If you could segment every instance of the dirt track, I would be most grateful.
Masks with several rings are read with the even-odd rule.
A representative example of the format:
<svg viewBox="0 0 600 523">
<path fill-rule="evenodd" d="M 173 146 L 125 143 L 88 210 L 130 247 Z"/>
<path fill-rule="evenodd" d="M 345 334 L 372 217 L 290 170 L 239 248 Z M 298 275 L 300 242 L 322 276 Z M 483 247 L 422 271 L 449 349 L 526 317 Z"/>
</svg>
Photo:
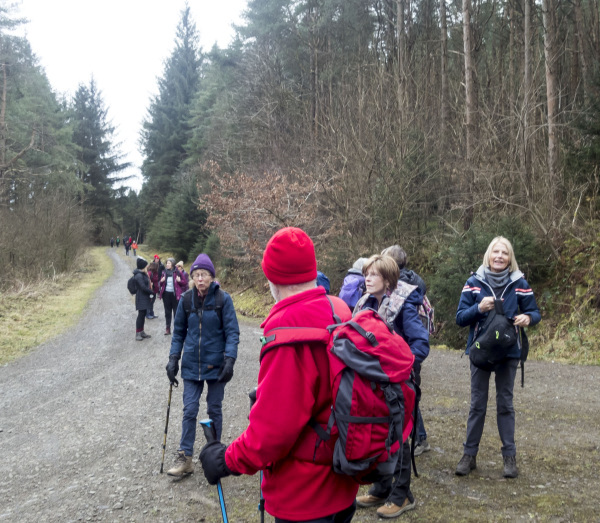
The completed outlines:
<svg viewBox="0 0 600 523">
<path fill-rule="evenodd" d="M 135 314 L 133 300 L 125 288 L 134 260 L 110 248 L 116 271 L 93 298 L 75 329 L 45 344 L 27 356 L 0 369 L 0 522 L 133 521 L 180 522 L 221 521 L 216 489 L 206 483 L 200 471 L 178 484 L 159 474 L 168 392 L 165 368 L 171 338 L 164 336 L 164 315 L 160 303 L 155 307 L 160 319 L 147 322 L 146 331 L 154 337 L 141 343 L 134 340 Z M 417 458 L 421 477 L 413 480 L 413 491 L 418 503 L 417 509 L 399 518 L 406 521 L 600 521 L 599 505 L 600 368 L 567 366 L 533 362 L 527 363 L 525 388 L 516 387 L 518 461 L 521 471 L 519 479 L 508 481 L 501 478 L 501 458 L 494 416 L 489 415 L 475 473 L 460 479 L 453 472 L 460 455 L 468 408 L 468 361 L 455 352 L 433 351 L 423 369 L 423 412 L 433 451 Z M 223 440 L 227 443 L 242 431 L 247 421 L 247 392 L 256 384 L 259 327 L 244 322 L 234 378 L 226 390 Z M 258 477 L 226 478 L 223 482 L 230 522 L 257 521 Z M 171 465 L 181 429 L 181 389 L 174 389 L 165 468 Z M 358 511 L 355 522 L 378 521 L 373 511 Z M 200 430 L 197 437 L 196 458 L 204 439 Z"/>
</svg>

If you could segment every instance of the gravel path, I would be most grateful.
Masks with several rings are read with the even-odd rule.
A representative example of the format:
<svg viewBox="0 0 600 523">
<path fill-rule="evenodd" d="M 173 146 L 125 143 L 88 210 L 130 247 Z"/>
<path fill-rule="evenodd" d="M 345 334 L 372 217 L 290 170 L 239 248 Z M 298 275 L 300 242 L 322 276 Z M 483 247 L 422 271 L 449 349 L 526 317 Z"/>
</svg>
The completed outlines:
<svg viewBox="0 0 600 523">
<path fill-rule="evenodd" d="M 146 330 L 153 338 L 140 342 L 134 341 L 135 305 L 125 286 L 134 260 L 110 248 L 106 254 L 114 259 L 115 272 L 95 294 L 77 327 L 40 347 L 27 356 L 0 369 L 0 522 L 143 521 L 170 522 L 221 521 L 216 489 L 207 485 L 201 471 L 177 483 L 159 473 L 169 386 L 164 369 L 168 359 L 170 338 L 164 335 L 164 315 L 159 301 L 155 311 L 161 318 L 146 322 Z M 516 390 L 517 426 L 521 476 L 511 483 L 501 479 L 499 445 L 493 418 L 489 416 L 476 474 L 460 479 L 452 473 L 460 455 L 468 404 L 467 360 L 455 352 L 433 351 L 423 370 L 424 390 L 423 410 L 433 450 L 419 458 L 421 478 L 412 480 L 418 509 L 401 517 L 405 520 L 439 521 L 466 520 L 589 521 L 600 504 L 597 475 L 600 465 L 598 438 L 600 431 L 600 368 L 528 363 L 525 388 Z M 258 368 L 258 324 L 244 321 L 234 379 L 226 388 L 223 439 L 227 443 L 242 431 L 247 421 L 248 392 L 255 384 Z M 224 487 L 230 522 L 257 521 L 258 477 L 225 478 Z M 174 389 L 164 469 L 171 466 L 180 435 L 181 389 Z M 354 521 L 377 521 L 372 511 L 360 511 Z M 196 442 L 195 457 L 204 441 L 199 429 Z"/>
</svg>

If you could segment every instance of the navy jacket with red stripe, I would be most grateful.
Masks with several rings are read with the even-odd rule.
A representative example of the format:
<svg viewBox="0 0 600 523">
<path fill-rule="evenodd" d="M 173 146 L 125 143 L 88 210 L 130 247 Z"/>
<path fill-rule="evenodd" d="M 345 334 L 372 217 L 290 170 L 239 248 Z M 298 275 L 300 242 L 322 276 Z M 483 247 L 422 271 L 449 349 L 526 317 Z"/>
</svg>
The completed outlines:
<svg viewBox="0 0 600 523">
<path fill-rule="evenodd" d="M 530 326 L 537 324 L 542 319 L 532 290 L 520 271 L 513 271 L 510 275 L 510 281 L 504 290 L 501 296 L 495 296 L 492 288 L 485 279 L 484 267 L 480 266 L 478 270 L 467 281 L 462 291 L 456 316 L 456 323 L 462 327 L 470 326 L 467 344 L 467 353 L 473 339 L 477 325 L 484 322 L 488 314 L 479 312 L 478 305 L 485 297 L 490 296 L 503 300 L 503 306 L 505 314 L 509 319 L 523 313 L 529 315 L 531 319 Z M 518 342 L 508 354 L 509 358 L 520 358 L 520 347 Z"/>
</svg>

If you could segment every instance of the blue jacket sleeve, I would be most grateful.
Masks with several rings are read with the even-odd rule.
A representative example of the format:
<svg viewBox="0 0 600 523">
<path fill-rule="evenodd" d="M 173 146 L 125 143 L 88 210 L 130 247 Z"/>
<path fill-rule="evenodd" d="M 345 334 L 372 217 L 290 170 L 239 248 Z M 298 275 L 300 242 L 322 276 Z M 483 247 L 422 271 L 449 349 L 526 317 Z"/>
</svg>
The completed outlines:
<svg viewBox="0 0 600 523">
<path fill-rule="evenodd" d="M 430 351 L 429 342 L 429 334 L 427 329 L 421 320 L 418 311 L 418 307 L 422 304 L 423 296 L 419 289 L 415 289 L 407 298 L 394 323 L 396 332 L 401 335 L 409 346 L 417 362 L 422 363 L 427 357 Z"/>
<path fill-rule="evenodd" d="M 468 280 L 462 291 L 456 315 L 456 323 L 462 327 L 470 326 L 484 318 L 486 314 L 479 311 L 476 295 L 469 289 L 470 285 Z"/>
<path fill-rule="evenodd" d="M 179 355 L 180 357 L 182 351 L 184 342 L 187 335 L 188 324 L 187 319 L 187 315 L 184 308 L 183 299 L 180 299 L 175 316 L 171 344 L 170 355 Z"/>
<path fill-rule="evenodd" d="M 222 310 L 224 335 L 225 339 L 225 349 L 224 356 L 237 359 L 238 348 L 240 331 L 236 313 L 233 304 L 230 294 L 224 293 L 225 297 Z"/>
<path fill-rule="evenodd" d="M 541 321 L 541 315 L 531 288 L 526 280 L 522 279 L 519 283 L 519 288 L 516 290 L 518 306 L 521 313 L 529 315 L 531 319 L 530 326 L 533 326 Z"/>
</svg>

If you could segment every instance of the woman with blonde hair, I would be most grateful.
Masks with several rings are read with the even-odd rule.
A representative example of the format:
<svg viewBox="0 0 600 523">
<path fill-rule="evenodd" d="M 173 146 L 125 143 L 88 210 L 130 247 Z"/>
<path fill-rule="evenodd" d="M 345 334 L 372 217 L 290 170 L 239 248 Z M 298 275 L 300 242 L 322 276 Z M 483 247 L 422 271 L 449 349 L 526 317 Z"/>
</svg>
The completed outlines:
<svg viewBox="0 0 600 523">
<path fill-rule="evenodd" d="M 490 312 L 496 308 L 503 309 L 504 315 L 513 321 L 515 328 L 520 329 L 537 323 L 542 319 L 532 291 L 523 274 L 519 269 L 511 242 L 499 235 L 491 241 L 483 257 L 483 263 L 476 272 L 467 281 L 463 288 L 456 316 L 457 325 L 470 328 L 467 343 L 467 352 Z M 518 476 L 516 461 L 515 428 L 515 415 L 513 403 L 514 382 L 522 348 L 519 335 L 514 346 L 510 347 L 504 360 L 494 365 L 493 370 L 489 371 L 478 367 L 470 362 L 471 385 L 471 399 L 466 439 L 463 445 L 464 453 L 456 469 L 456 475 L 463 476 L 469 474 L 476 466 L 476 458 L 483 431 L 486 414 L 491 373 L 494 372 L 496 388 L 497 425 L 502 444 L 501 450 L 504 464 L 503 477 L 514 478 Z"/>
</svg>

